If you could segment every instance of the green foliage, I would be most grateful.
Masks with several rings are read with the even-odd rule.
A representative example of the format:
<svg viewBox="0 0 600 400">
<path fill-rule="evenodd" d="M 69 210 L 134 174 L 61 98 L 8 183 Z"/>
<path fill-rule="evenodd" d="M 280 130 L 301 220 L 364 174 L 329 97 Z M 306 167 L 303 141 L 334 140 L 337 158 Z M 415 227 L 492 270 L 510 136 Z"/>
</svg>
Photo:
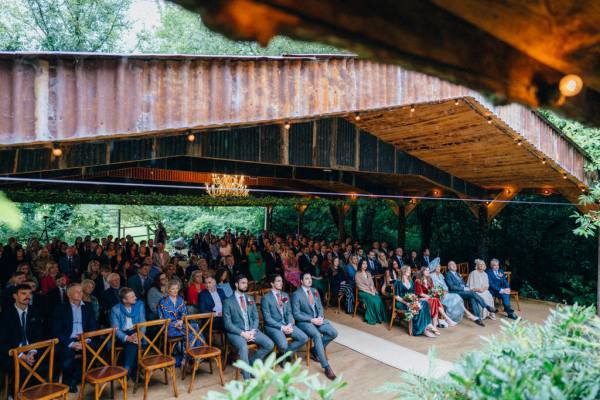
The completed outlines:
<svg viewBox="0 0 600 400">
<path fill-rule="evenodd" d="M 0 192 L 0 228 L 5 224 L 9 229 L 16 230 L 20 229 L 22 222 L 22 217 L 20 212 L 17 206 L 7 198 L 3 192 Z"/>
<path fill-rule="evenodd" d="M 0 50 L 32 50 L 106 52 L 119 50 L 122 34 L 130 28 L 130 23 L 127 17 L 127 12 L 132 0 L 15 0 L 0 12 Z"/>
<path fill-rule="evenodd" d="M 210 391 L 206 398 L 210 400 L 256 400 L 263 399 L 286 400 L 304 400 L 316 398 L 326 400 L 333 399 L 335 392 L 347 385 L 340 376 L 332 382 L 321 382 L 317 375 L 308 375 L 308 371 L 301 366 L 301 360 L 297 359 L 293 364 L 286 362 L 282 369 L 276 369 L 276 365 L 285 359 L 285 355 L 277 359 L 274 352 L 264 360 L 256 360 L 252 366 L 238 360 L 234 365 L 252 374 L 255 378 L 242 381 L 230 381 L 225 387 L 225 393 Z"/>
<path fill-rule="evenodd" d="M 144 30 L 138 36 L 139 50 L 148 53 L 204 54 L 209 55 L 257 55 L 274 56 L 289 53 L 307 53 L 311 54 L 324 53 L 340 53 L 340 50 L 333 47 L 314 43 L 297 41 L 280 36 L 274 37 L 267 47 L 263 48 L 257 43 L 231 40 L 220 34 L 212 31 L 203 24 L 198 14 L 194 13 L 174 4 L 168 3 L 162 8 L 160 25 L 152 31 Z"/>
<path fill-rule="evenodd" d="M 398 398 L 419 400 L 428 399 L 471 399 L 475 400 L 500 399 L 505 400 L 535 399 L 539 400 L 562 399 L 569 400 L 598 399 L 600 394 L 600 319 L 595 314 L 595 307 L 574 306 L 554 309 L 543 325 L 529 324 L 522 321 L 512 323 L 502 320 L 501 338 L 493 337 L 486 339 L 486 345 L 482 350 L 466 354 L 456 365 L 456 369 L 442 378 L 420 377 L 406 373 L 402 377 L 403 385 L 385 385 L 384 390 L 396 394 Z"/>
</svg>

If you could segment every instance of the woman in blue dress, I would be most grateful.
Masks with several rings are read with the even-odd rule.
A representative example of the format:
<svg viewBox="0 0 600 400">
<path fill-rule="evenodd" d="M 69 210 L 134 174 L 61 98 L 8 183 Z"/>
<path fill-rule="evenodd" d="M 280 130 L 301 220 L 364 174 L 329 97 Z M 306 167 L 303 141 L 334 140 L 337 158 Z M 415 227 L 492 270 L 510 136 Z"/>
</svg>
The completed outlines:
<svg viewBox="0 0 600 400">
<path fill-rule="evenodd" d="M 435 328 L 433 327 L 430 312 L 429 305 L 426 299 L 419 299 L 420 309 L 414 316 L 412 320 L 412 335 L 415 336 L 424 335 L 433 338 L 437 337 Z M 400 271 L 401 271 L 400 278 L 394 282 L 396 308 L 404 310 L 408 310 L 408 302 L 403 298 L 409 294 L 416 296 L 415 287 L 411 278 L 412 272 L 410 266 L 403 266 Z"/>
<path fill-rule="evenodd" d="M 181 286 L 181 282 L 177 279 L 173 279 L 168 282 L 167 289 L 167 296 L 163 297 L 158 303 L 157 310 L 159 319 L 165 319 L 169 320 L 168 330 L 167 334 L 169 338 L 180 337 L 185 337 L 185 327 L 183 317 L 188 315 L 187 307 L 183 298 L 179 293 Z M 181 366 L 181 361 L 185 352 L 185 339 L 179 347 L 176 357 L 176 367 Z M 193 347 L 203 344 L 200 341 L 194 342 L 194 335 L 190 330 L 189 341 Z M 193 324 L 194 330 L 198 330 L 197 324 Z"/>
</svg>

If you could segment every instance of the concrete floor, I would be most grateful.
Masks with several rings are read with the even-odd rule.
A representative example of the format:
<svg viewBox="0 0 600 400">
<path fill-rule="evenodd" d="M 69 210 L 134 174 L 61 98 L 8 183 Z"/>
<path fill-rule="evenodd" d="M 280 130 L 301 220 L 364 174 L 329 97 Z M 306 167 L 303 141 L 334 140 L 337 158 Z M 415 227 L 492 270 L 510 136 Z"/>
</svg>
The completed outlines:
<svg viewBox="0 0 600 400">
<path fill-rule="evenodd" d="M 477 349 L 482 346 L 481 336 L 498 335 L 501 317 L 495 321 L 485 320 L 486 327 L 482 328 L 467 320 L 463 320 L 458 326 L 442 330 L 442 335 L 436 339 L 408 336 L 405 326 L 400 326 L 396 323 L 392 330 L 388 330 L 386 325 L 368 326 L 359 315 L 355 319 L 350 315 L 334 313 L 333 309 L 328 309 L 327 317 L 335 322 L 356 328 L 425 354 L 435 345 L 437 357 L 447 361 L 455 361 L 464 353 Z M 400 371 L 336 343 L 332 343 L 328 348 L 330 362 L 335 372 L 348 382 L 348 386 L 339 392 L 338 399 L 364 399 L 366 395 L 375 396 L 379 399 L 391 398 L 391 395 L 374 394 L 373 390 L 390 381 L 399 382 Z M 221 390 L 217 374 L 210 375 L 206 367 L 197 375 L 194 389 L 189 395 L 186 390 L 190 380 L 189 373 L 184 381 L 181 381 L 181 373 L 177 374 L 179 394 L 179 399 L 197 399 L 203 397 L 209 390 Z M 533 323 L 541 323 L 548 315 L 550 309 L 554 306 L 550 303 L 522 300 L 520 316 Z M 157 373 L 150 383 L 148 399 L 174 399 L 170 384 L 166 387 L 161 379 L 163 375 Z M 128 399 L 138 400 L 142 398 L 143 390 L 139 390 L 134 396 L 132 390 L 133 385 L 130 381 Z M 224 372 L 226 381 L 234 379 L 234 369 L 229 365 Z M 320 374 L 322 370 L 317 363 L 311 362 L 310 372 Z M 92 391 L 87 389 L 85 398 L 93 398 Z M 122 398 L 121 390 L 116 390 L 116 398 Z M 104 397 L 108 398 L 110 392 L 105 392 Z M 71 395 L 70 399 L 75 400 L 77 396 Z M 322 379 L 327 379 L 322 375 Z"/>
</svg>

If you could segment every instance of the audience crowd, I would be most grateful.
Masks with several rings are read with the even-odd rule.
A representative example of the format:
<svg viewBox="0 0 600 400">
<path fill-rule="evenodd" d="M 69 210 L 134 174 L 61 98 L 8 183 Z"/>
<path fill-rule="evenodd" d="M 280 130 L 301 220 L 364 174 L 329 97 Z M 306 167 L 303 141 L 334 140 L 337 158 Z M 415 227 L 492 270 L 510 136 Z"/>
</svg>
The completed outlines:
<svg viewBox="0 0 600 400">
<path fill-rule="evenodd" d="M 328 378 L 335 379 L 324 348 L 338 333 L 324 317 L 324 306 L 340 307 L 350 314 L 358 307 L 368 325 L 387 322 L 396 316 L 390 314 L 392 304 L 413 322 L 411 334 L 435 338 L 441 334 L 440 329 L 454 326 L 465 317 L 482 327 L 486 318 L 495 319 L 494 297 L 500 299 L 509 318 L 515 319 L 516 315 L 510 306 L 510 290 L 506 276 L 495 259 L 491 260 L 489 270 L 483 260 L 475 260 L 475 268 L 466 279 L 458 273 L 456 263 L 449 261 L 447 274 L 442 274 L 439 263 L 431 263 L 429 251 L 425 249 L 419 257 L 415 250 L 405 256 L 402 248 L 391 248 L 387 242 L 374 242 L 365 247 L 353 239 L 331 242 L 293 235 L 281 236 L 265 231 L 258 234 L 225 232 L 220 237 L 211 231 L 196 234 L 189 243 L 187 254 L 169 253 L 165 246 L 169 235 L 161 224 L 154 239 L 136 242 L 133 237 L 78 238 L 71 244 L 54 237 L 47 245 L 34 238 L 23 244 L 11 237 L 5 246 L 0 246 L 0 369 L 9 374 L 13 366 L 10 349 L 52 337 L 58 338 L 58 365 L 72 393 L 82 378 L 76 355 L 81 350 L 80 333 L 111 326 L 116 328 L 119 345 L 123 348 L 119 362 L 135 377 L 138 346 L 135 324 L 156 319 L 168 319 L 170 337 L 184 335 L 182 316 L 195 313 L 214 313 L 213 330 L 224 333 L 241 359 L 251 362 L 273 351 L 294 353 L 311 340 L 312 346 L 310 357 L 319 362 Z M 35 363 L 36 353 L 20 354 L 29 364 Z M 184 349 L 176 349 L 177 365 L 184 361 Z M 261 290 L 260 305 L 252 293 Z M 256 350 L 250 358 L 250 347 Z"/>
</svg>

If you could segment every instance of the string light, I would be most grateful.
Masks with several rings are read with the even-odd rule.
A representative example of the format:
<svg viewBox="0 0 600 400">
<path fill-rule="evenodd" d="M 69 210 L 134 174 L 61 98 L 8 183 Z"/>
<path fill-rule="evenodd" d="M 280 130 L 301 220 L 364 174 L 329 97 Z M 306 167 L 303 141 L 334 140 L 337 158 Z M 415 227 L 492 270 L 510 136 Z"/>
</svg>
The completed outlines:
<svg viewBox="0 0 600 400">
<path fill-rule="evenodd" d="M 568 179 L 568 178 L 567 174 L 563 174 L 563 179 L 566 179 L 564 180 Z"/>
<path fill-rule="evenodd" d="M 491 117 L 487 117 L 487 122 L 488 124 L 492 124 L 492 118 Z"/>
<path fill-rule="evenodd" d="M 517 144 L 518 146 L 522 146 L 522 141 L 521 140 L 517 140 Z"/>
<path fill-rule="evenodd" d="M 187 138 L 188 142 L 194 142 L 196 138 L 194 134 L 192 133 L 191 133 L 187 135 Z"/>
<path fill-rule="evenodd" d="M 508 189 L 505 189 L 506 194 L 511 194 L 511 190 L 507 188 Z"/>
<path fill-rule="evenodd" d="M 356 112 L 354 116 L 354 120 L 356 121 L 360 121 L 361 117 L 359 112 Z"/>
<path fill-rule="evenodd" d="M 289 130 L 291 127 L 291 125 L 289 121 L 286 121 L 284 125 L 284 129 L 287 130 Z"/>
<path fill-rule="evenodd" d="M 89 180 L 83 181 L 77 180 L 59 179 L 12 177 L 0 176 L 0 182 L 22 182 L 42 184 L 79 185 L 115 187 L 130 187 L 164 189 L 195 190 L 206 190 L 208 185 L 194 186 L 171 184 L 162 184 L 122 182 L 93 181 Z M 292 190 L 270 189 L 248 188 L 249 192 L 263 193 L 282 194 L 305 196 L 325 196 L 348 197 L 352 195 L 363 198 L 403 199 L 418 200 L 455 201 L 474 203 L 479 203 L 489 201 L 489 199 L 473 198 L 439 197 L 424 196 L 390 195 L 385 195 L 361 193 L 351 193 L 308 191 Z M 558 202 L 515 200 L 508 200 L 496 199 L 495 202 L 500 203 L 513 203 L 518 204 L 541 205 L 564 206 L 573 207 L 572 203 Z M 546 194 L 550 193 L 547 188 L 543 191 Z"/>
<path fill-rule="evenodd" d="M 454 104 L 456 106 L 460 105 L 459 104 L 459 100 L 457 99 L 455 99 Z"/>
<path fill-rule="evenodd" d="M 549 189 L 544 189 L 543 192 L 544 195 L 548 196 L 551 192 Z"/>
<path fill-rule="evenodd" d="M 559 82 L 559 89 L 562 95 L 567 97 L 571 97 L 579 94 L 582 89 L 583 85 L 582 79 L 578 75 L 572 74 L 568 74 L 562 78 Z"/>
<path fill-rule="evenodd" d="M 411 105 L 410 108 L 410 112 L 412 113 L 416 112 L 414 111 L 416 110 L 414 105 Z"/>
<path fill-rule="evenodd" d="M 541 161 L 542 163 L 543 164 L 545 165 L 547 162 L 548 161 L 544 158 L 543 157 Z"/>
<path fill-rule="evenodd" d="M 61 157 L 63 153 L 62 149 L 60 148 L 58 144 L 54 144 L 52 150 L 52 155 L 55 157 Z"/>
</svg>

